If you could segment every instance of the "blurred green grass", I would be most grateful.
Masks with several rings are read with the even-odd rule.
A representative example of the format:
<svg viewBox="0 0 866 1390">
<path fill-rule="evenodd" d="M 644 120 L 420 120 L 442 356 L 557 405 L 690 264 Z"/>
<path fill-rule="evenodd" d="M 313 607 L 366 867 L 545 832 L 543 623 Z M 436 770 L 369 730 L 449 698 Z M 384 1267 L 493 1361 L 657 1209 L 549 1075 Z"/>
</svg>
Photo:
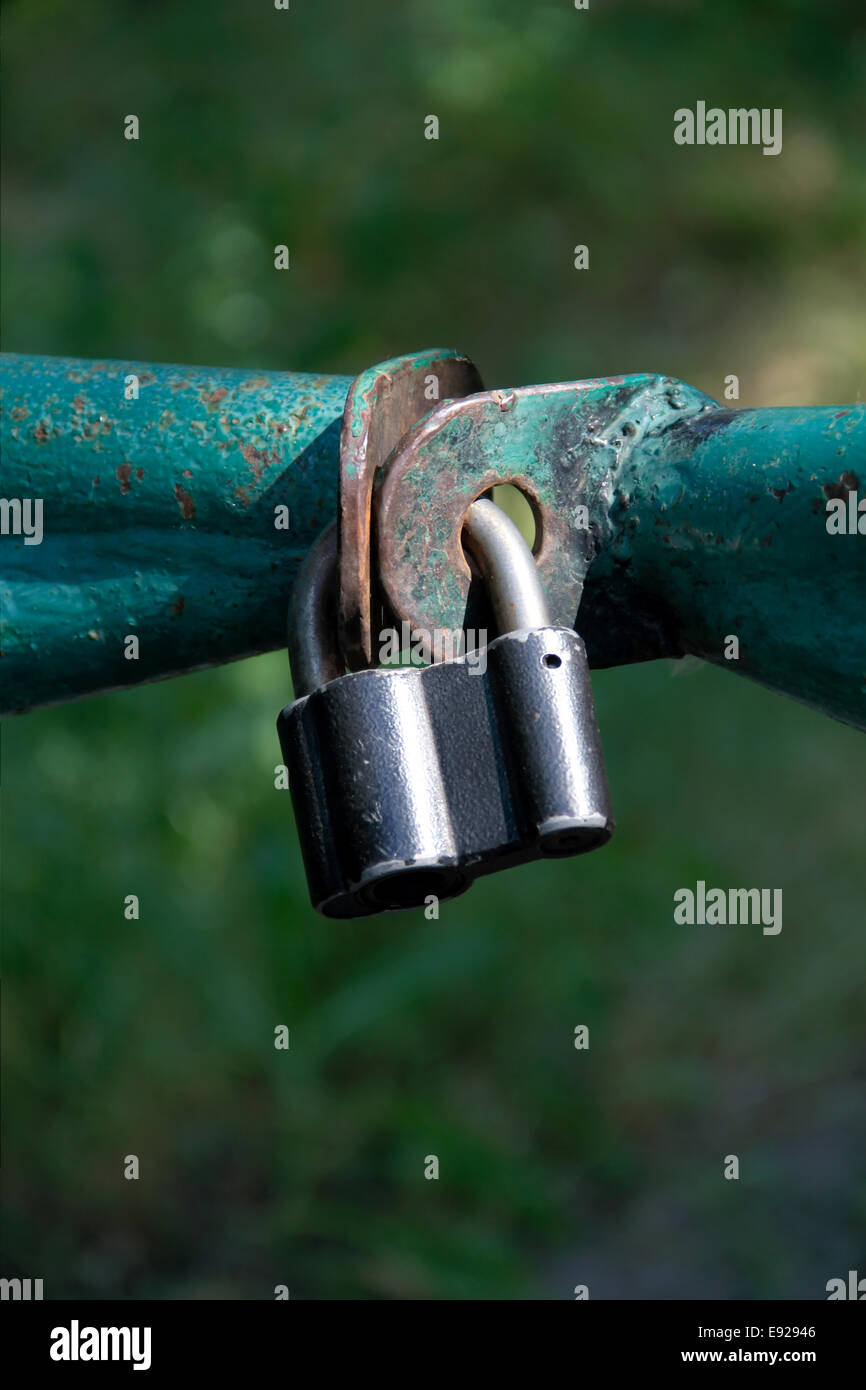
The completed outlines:
<svg viewBox="0 0 866 1390">
<path fill-rule="evenodd" d="M 688 662 L 597 673 L 594 685 L 620 829 L 603 854 L 525 868 L 483 882 L 428 923 L 420 913 L 339 926 L 310 912 L 286 794 L 274 790 L 275 716 L 289 692 L 285 656 L 277 655 L 30 716 L 4 726 L 4 1273 L 44 1277 L 47 1297 L 269 1297 L 281 1282 L 298 1298 L 567 1298 L 578 1281 L 598 1296 L 821 1297 L 827 1279 L 857 1265 L 863 1251 L 863 796 L 866 744 L 861 735 L 723 673 Z M 718 396 L 729 371 L 740 375 L 743 404 L 846 400 L 862 394 L 866 180 L 862 144 L 866 35 L 859 6 L 771 2 L 609 4 L 582 15 L 559 3 L 295 4 L 288 15 L 224 0 L 184 5 L 12 0 L 6 14 L 4 345 L 24 351 L 346 371 L 433 341 L 468 350 L 493 386 L 645 369 L 671 372 Z M 669 133 L 677 105 L 729 101 L 785 108 L 785 153 L 678 150 Z M 784 887 L 784 930 L 680 928 L 672 923 L 673 890 L 696 882 Z M 291 245 L 292 272 L 272 272 L 272 245 Z M 741 1154 L 740 1183 L 721 1182 L 722 1157 Z M 574 243 L 591 245 L 591 272 L 572 271 Z M 122 116 L 140 114 L 142 141 L 122 140 Z M 122 1181 L 122 1156 L 140 1155 L 141 1181 Z M 440 142 L 423 141 L 423 117 L 440 114 Z M 123 919 L 125 894 L 141 896 L 141 921 Z M 591 1026 L 589 1053 L 572 1048 L 576 1024 Z M 290 1052 L 272 1048 L 276 1024 L 291 1027 Z M 426 1154 L 440 1156 L 440 1182 L 423 1181 Z"/>
</svg>

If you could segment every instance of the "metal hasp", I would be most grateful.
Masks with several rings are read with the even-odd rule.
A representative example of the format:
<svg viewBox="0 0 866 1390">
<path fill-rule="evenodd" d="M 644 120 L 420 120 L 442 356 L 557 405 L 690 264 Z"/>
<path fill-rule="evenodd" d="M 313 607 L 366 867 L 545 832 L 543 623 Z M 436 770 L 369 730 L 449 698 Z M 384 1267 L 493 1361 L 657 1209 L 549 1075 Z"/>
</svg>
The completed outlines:
<svg viewBox="0 0 866 1390">
<path fill-rule="evenodd" d="M 467 514 L 466 537 L 490 587 L 501 634 L 475 651 L 425 667 L 358 670 L 342 675 L 335 619 L 337 569 L 334 527 L 321 538 L 301 572 L 290 610 L 289 649 L 298 700 L 281 712 L 278 724 L 312 901 L 326 916 L 348 918 L 420 906 L 460 894 L 479 876 L 545 856 L 580 854 L 607 842 L 613 823 L 585 650 L 578 634 L 549 624 L 544 592 L 529 548 L 510 519 L 490 501 L 479 500 Z"/>
<path fill-rule="evenodd" d="M 381 609 L 381 594 L 371 554 L 373 493 L 376 477 L 402 436 L 438 401 L 464 397 L 482 389 L 482 381 L 474 364 L 461 354 L 448 350 L 430 350 L 388 361 L 360 374 L 353 382 L 344 408 L 340 447 L 339 508 L 339 626 L 343 656 L 350 669 L 362 669 L 373 662 L 372 611 Z"/>
<path fill-rule="evenodd" d="M 478 393 L 434 405 L 377 468 L 372 536 L 389 604 L 397 615 L 426 630 L 455 627 L 462 619 L 470 575 L 459 547 L 460 521 L 471 503 L 494 483 L 513 478 L 533 502 L 538 530 L 537 558 L 556 623 L 573 624 L 577 613 L 592 667 L 693 653 L 866 728 L 866 538 L 856 532 L 857 505 L 866 499 L 866 406 L 729 411 L 695 390 L 663 376 L 636 376 Z M 272 650 L 284 643 L 286 594 L 304 556 L 337 510 L 341 423 L 351 378 L 6 355 L 2 360 L 2 709 L 7 714 Z M 42 541 L 16 532 L 14 502 L 41 501 Z M 856 523 L 845 535 L 828 532 L 826 504 L 841 499 Z M 725 661 L 725 638 L 739 637 L 740 660 Z M 123 655 L 129 634 L 139 637 L 139 660 Z M 373 448 L 377 463 L 399 425 Z"/>
<path fill-rule="evenodd" d="M 470 594 L 470 573 L 460 547 L 460 522 L 469 504 L 497 483 L 512 481 L 529 499 L 536 521 L 536 558 L 557 624 L 579 624 L 593 668 L 692 653 L 792 696 L 861 729 L 866 723 L 866 405 L 728 411 L 695 389 L 666 377 L 640 376 L 487 392 L 444 405 L 407 433 L 381 476 L 376 508 L 381 581 L 394 614 L 418 629 L 460 627 Z M 827 506 L 841 500 L 848 523 L 842 534 L 829 522 Z M 729 637 L 738 638 L 739 659 L 726 659 Z"/>
</svg>

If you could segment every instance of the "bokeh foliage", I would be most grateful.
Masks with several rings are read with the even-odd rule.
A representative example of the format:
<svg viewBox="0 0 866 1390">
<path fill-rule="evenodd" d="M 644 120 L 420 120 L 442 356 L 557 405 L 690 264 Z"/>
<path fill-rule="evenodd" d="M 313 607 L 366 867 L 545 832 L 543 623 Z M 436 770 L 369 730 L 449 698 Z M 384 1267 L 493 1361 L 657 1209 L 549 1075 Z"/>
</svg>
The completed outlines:
<svg viewBox="0 0 866 1390">
<path fill-rule="evenodd" d="M 288 695 L 285 657 L 279 655 L 30 716 L 4 727 L 4 1273 L 45 1278 L 47 1296 L 268 1298 L 281 1282 L 297 1297 L 567 1297 L 580 1281 L 596 1296 L 822 1296 L 826 1280 L 862 1262 L 864 867 L 862 844 L 866 739 L 724 672 L 689 662 L 599 673 L 594 682 L 620 830 L 610 848 L 586 859 L 525 868 L 484 882 L 429 923 L 419 914 L 338 926 L 310 912 L 286 794 L 274 791 L 275 714 Z M 793 0 L 610 0 L 578 13 L 566 1 L 448 0 L 403 4 L 294 1 L 288 14 L 242 0 L 138 4 L 116 0 L 11 0 L 6 9 L 4 344 L 12 350 L 344 372 L 434 342 L 469 351 L 492 386 L 643 370 L 672 372 L 718 397 L 728 372 L 740 375 L 743 405 L 847 401 L 864 389 L 866 28 L 861 5 Z M 784 108 L 784 153 L 675 147 L 672 112 L 697 101 Z M 696 882 L 784 888 L 784 931 L 674 926 L 672 894 Z M 726 1153 L 741 1155 L 740 1183 L 720 1179 Z M 292 271 L 273 271 L 273 245 L 291 246 Z M 590 273 L 572 270 L 574 244 L 590 245 Z M 122 1180 L 122 1157 L 140 1155 L 141 1181 Z M 141 895 L 141 921 L 123 920 L 125 894 Z M 571 1047 L 576 1024 L 590 1024 L 590 1052 Z M 273 1050 L 275 1024 L 291 1027 L 290 1052 Z M 142 121 L 138 144 L 121 138 L 128 112 Z M 424 115 L 439 114 L 440 141 L 423 140 Z M 421 1176 L 429 1153 L 442 1162 L 438 1184 Z"/>
</svg>

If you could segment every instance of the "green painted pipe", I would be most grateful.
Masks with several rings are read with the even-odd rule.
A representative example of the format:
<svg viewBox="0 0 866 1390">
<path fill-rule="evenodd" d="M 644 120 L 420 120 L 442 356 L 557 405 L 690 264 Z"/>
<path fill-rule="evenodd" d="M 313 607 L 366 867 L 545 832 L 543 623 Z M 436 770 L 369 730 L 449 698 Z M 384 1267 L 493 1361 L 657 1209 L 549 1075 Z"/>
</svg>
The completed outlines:
<svg viewBox="0 0 866 1390">
<path fill-rule="evenodd" d="M 3 537 L 2 710 L 17 711 L 172 675 L 270 650 L 284 643 L 286 610 L 291 579 L 319 531 L 335 515 L 340 419 L 351 378 L 7 355 L 2 360 L 3 498 L 42 499 L 43 539 L 37 546 L 11 534 Z M 127 657 L 129 634 L 139 638 L 138 660 Z M 288 507 L 288 530 L 274 524 L 287 518 L 277 508 Z"/>
<path fill-rule="evenodd" d="M 866 406 L 710 410 L 687 417 L 627 456 L 617 475 L 610 515 L 611 536 L 589 573 L 581 611 L 587 610 L 598 664 L 620 664 L 633 658 L 628 643 L 637 643 L 636 656 L 693 654 L 749 677 L 860 728 L 866 728 Z"/>
<path fill-rule="evenodd" d="M 243 657 L 283 645 L 290 581 L 319 530 L 335 516 L 340 419 L 351 378 L 6 355 L 2 360 L 4 531 L 1 708 L 13 713 Z M 727 411 L 710 405 L 647 430 L 612 464 L 591 465 L 581 473 L 591 515 L 604 514 L 600 552 L 589 570 L 580 611 L 580 629 L 595 667 L 691 652 L 752 677 L 860 727 L 866 727 L 866 536 L 857 533 L 858 499 L 866 499 L 866 407 Z M 855 530 L 828 532 L 827 502 L 841 506 Z M 40 544 L 36 538 L 36 501 L 42 504 Z M 731 635 L 739 640 L 739 659 L 729 659 Z"/>
</svg>

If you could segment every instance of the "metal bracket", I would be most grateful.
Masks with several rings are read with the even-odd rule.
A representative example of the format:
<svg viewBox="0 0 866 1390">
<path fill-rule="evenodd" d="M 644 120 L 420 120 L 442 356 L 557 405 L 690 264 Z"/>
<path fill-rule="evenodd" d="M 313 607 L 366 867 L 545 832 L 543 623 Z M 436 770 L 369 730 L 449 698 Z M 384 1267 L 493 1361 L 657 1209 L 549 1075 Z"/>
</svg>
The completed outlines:
<svg viewBox="0 0 866 1390">
<path fill-rule="evenodd" d="M 340 576 L 339 623 L 342 652 L 349 669 L 361 669 L 372 664 L 371 604 L 377 587 L 371 568 L 371 544 L 372 502 L 375 476 L 406 432 L 440 402 L 465 396 L 482 389 L 481 377 L 471 360 L 456 351 L 433 349 L 391 359 L 362 372 L 352 383 L 343 412 L 340 442 L 339 503 L 339 568 Z"/>
<path fill-rule="evenodd" d="M 718 407 L 708 396 L 669 377 L 641 375 L 490 391 L 444 405 L 411 428 L 382 468 L 376 502 L 379 571 L 387 598 L 395 613 L 414 627 L 456 629 L 463 625 L 471 577 L 461 544 L 462 521 L 473 501 L 499 483 L 513 483 L 528 499 L 536 521 L 535 553 L 554 623 L 574 628 L 587 570 L 611 530 L 608 514 L 618 467 L 633 447 L 677 420 Z"/>
</svg>

